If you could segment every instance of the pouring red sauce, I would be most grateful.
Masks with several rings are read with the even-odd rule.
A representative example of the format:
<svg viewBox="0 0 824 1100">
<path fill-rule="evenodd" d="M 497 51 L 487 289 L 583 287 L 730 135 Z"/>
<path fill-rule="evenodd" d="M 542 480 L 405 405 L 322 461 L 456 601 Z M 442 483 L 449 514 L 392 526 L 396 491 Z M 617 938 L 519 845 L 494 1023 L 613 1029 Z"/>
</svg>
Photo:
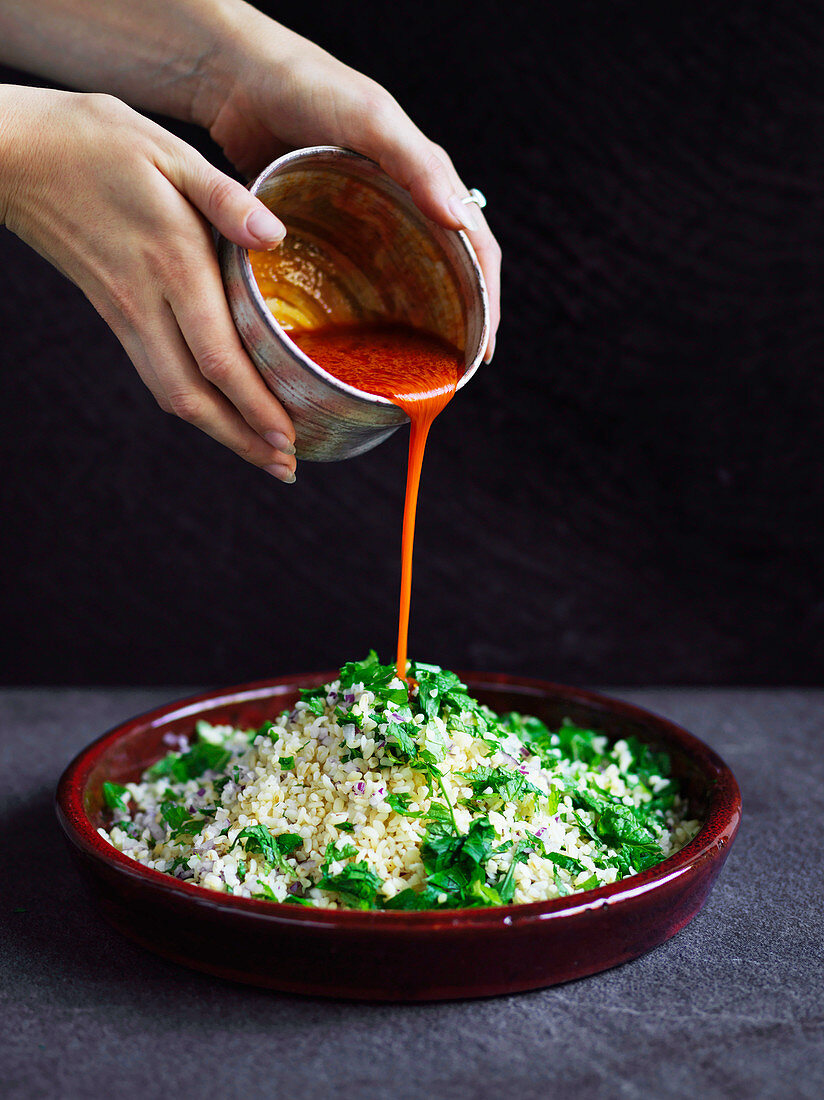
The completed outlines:
<svg viewBox="0 0 824 1100">
<path fill-rule="evenodd" d="M 315 330 L 290 332 L 290 337 L 311 359 L 340 380 L 360 390 L 387 398 L 405 411 L 411 422 L 407 479 L 403 523 L 401 584 L 396 665 L 399 678 L 406 679 L 407 649 L 411 594 L 413 545 L 417 500 L 425 445 L 432 422 L 452 398 L 464 366 L 464 357 L 457 349 L 438 336 L 400 323 L 332 324 Z"/>
</svg>

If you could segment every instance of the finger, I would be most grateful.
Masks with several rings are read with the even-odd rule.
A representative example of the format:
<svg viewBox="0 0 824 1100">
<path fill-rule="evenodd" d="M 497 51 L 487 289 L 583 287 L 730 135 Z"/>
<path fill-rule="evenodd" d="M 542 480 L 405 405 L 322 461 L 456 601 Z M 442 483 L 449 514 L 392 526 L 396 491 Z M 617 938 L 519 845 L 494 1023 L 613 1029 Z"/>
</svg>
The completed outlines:
<svg viewBox="0 0 824 1100">
<path fill-rule="evenodd" d="M 447 228 L 462 229 L 468 234 L 483 272 L 490 302 L 490 334 L 485 353 L 487 363 L 491 359 L 500 318 L 500 273 L 501 251 L 478 205 L 467 201 L 470 196 L 445 150 L 429 141 L 389 95 L 381 90 L 375 94 L 370 110 L 362 117 L 359 150 L 375 159 L 387 173 L 408 190 L 422 212 Z"/>
<path fill-rule="evenodd" d="M 475 208 L 482 223 L 482 228 L 467 233 L 476 255 L 483 274 L 488 296 L 490 315 L 490 332 L 484 356 L 485 362 L 490 363 L 494 353 L 497 333 L 500 322 L 501 249 L 488 227 L 480 209 L 476 206 Z"/>
<path fill-rule="evenodd" d="M 192 148 L 181 142 L 172 146 L 167 157 L 160 159 L 158 166 L 173 184 L 204 216 L 224 237 L 245 248 L 270 249 L 278 245 L 286 235 L 285 225 L 265 205 L 241 184 L 217 169 Z"/>
<path fill-rule="evenodd" d="M 177 286 L 185 289 L 185 294 L 176 289 L 167 296 L 180 330 L 201 375 L 225 396 L 252 429 L 278 450 L 286 462 L 295 454 L 295 432 L 289 416 L 266 384 L 243 347 L 229 311 L 214 254 L 210 252 L 205 262 L 182 273 Z"/>
<path fill-rule="evenodd" d="M 133 359 L 142 376 L 148 361 L 148 371 L 152 371 L 156 380 L 157 391 L 153 390 L 161 408 L 192 424 L 252 464 L 263 469 L 287 483 L 295 482 L 295 458 L 284 454 L 254 431 L 224 395 L 203 377 L 182 335 L 170 306 L 166 305 L 153 325 L 139 334 L 141 349 Z"/>
<path fill-rule="evenodd" d="M 467 231 L 467 235 L 472 244 L 484 276 L 490 308 L 490 331 L 484 358 L 487 363 L 491 361 L 495 348 L 496 336 L 500 321 L 500 288 L 501 250 L 487 223 L 483 210 L 472 198 L 449 160 L 448 171 L 457 194 L 464 194 L 464 199 L 471 199 L 463 204 L 470 212 L 475 228 Z"/>
</svg>

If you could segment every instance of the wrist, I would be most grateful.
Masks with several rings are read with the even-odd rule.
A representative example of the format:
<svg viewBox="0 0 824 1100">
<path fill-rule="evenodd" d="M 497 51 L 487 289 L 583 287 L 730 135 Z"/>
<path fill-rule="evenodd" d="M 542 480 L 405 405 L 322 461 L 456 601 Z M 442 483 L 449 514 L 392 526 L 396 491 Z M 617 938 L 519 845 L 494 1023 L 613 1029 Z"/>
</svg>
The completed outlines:
<svg viewBox="0 0 824 1100">
<path fill-rule="evenodd" d="M 210 130 L 222 109 L 238 90 L 249 92 L 255 80 L 249 72 L 254 66 L 256 57 L 263 55 L 268 75 L 288 59 L 289 50 L 284 42 L 284 38 L 297 38 L 272 19 L 243 0 L 209 0 L 208 9 L 202 16 L 201 29 L 208 41 L 208 47 L 202 56 L 192 94 L 190 121 Z"/>
<path fill-rule="evenodd" d="M 16 232 L 16 221 L 17 197 L 24 189 L 26 150 L 31 148 L 31 140 L 24 140 L 25 132 L 36 133 L 39 128 L 35 117 L 46 104 L 47 97 L 66 94 L 14 85 L 0 85 L 0 224 Z M 25 121 L 28 117 L 31 124 L 28 128 Z"/>
</svg>

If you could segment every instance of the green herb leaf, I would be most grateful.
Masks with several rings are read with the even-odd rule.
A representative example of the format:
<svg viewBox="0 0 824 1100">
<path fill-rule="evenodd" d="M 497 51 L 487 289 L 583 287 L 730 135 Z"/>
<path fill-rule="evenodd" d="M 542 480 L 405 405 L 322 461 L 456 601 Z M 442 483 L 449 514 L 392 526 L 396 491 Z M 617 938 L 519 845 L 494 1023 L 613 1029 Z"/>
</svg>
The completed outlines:
<svg viewBox="0 0 824 1100">
<path fill-rule="evenodd" d="M 268 736 L 272 742 L 276 742 L 280 736 L 280 732 L 273 721 L 267 720 L 257 729 L 251 732 L 249 736 L 249 743 L 252 745 L 258 736 Z"/>
<path fill-rule="evenodd" d="M 343 843 L 340 847 L 333 841 L 326 846 L 322 866 L 322 873 L 326 874 L 329 866 L 333 863 L 347 859 L 358 854 L 358 849 L 351 843 Z"/>
<path fill-rule="evenodd" d="M 129 794 L 127 787 L 121 785 L 110 781 L 104 781 L 102 787 L 103 798 L 105 803 L 109 808 L 117 809 L 127 813 L 127 805 L 122 796 Z"/>
<path fill-rule="evenodd" d="M 203 741 L 197 743 L 187 752 L 177 757 L 171 764 L 168 773 L 178 782 L 184 782 L 191 779 L 197 779 L 209 770 L 216 772 L 221 772 L 231 758 L 231 752 L 220 746 Z"/>
<path fill-rule="evenodd" d="M 295 756 L 279 757 L 279 766 L 281 769 L 286 771 L 295 769 Z"/>
<path fill-rule="evenodd" d="M 319 717 L 324 714 L 326 703 L 326 696 L 325 689 L 321 689 L 321 694 L 312 694 L 308 696 L 302 691 L 301 693 L 308 710 L 314 715 Z"/>
<path fill-rule="evenodd" d="M 425 811 L 414 811 L 409 809 L 411 798 L 410 793 L 402 792 L 396 795 L 394 794 L 387 794 L 386 799 L 387 804 L 397 813 L 410 818 L 419 818 L 425 816 Z"/>
<path fill-rule="evenodd" d="M 638 845 L 650 848 L 657 848 L 657 839 L 650 829 L 639 820 L 632 807 L 620 804 L 606 808 L 599 818 L 596 830 L 599 835 L 612 841 L 616 840 L 633 845 Z"/>
<path fill-rule="evenodd" d="M 172 774 L 172 770 L 175 764 L 180 758 L 181 753 L 171 752 L 146 770 L 145 775 L 147 779 L 153 781 Z"/>
<path fill-rule="evenodd" d="M 259 892 L 251 894 L 252 898 L 274 902 L 278 902 L 279 900 L 271 888 L 267 883 L 258 880 Z"/>
<path fill-rule="evenodd" d="M 604 736 L 593 731 L 585 729 L 576 725 L 568 719 L 564 719 L 556 735 L 563 755 L 576 761 L 580 761 L 586 764 L 592 764 L 601 758 L 601 754 L 594 744 L 595 739 Z"/>
<path fill-rule="evenodd" d="M 382 879 L 370 869 L 366 862 L 349 863 L 336 875 L 324 874 L 318 884 L 319 888 L 339 893 L 358 908 L 367 909 L 376 908 L 376 896 L 383 884 Z"/>
<path fill-rule="evenodd" d="M 511 712 L 501 717 L 501 724 L 507 730 L 515 734 L 521 741 L 530 754 L 544 759 L 549 756 L 557 759 L 558 753 L 557 748 L 558 740 L 540 719 L 530 716 L 523 716 L 516 712 Z"/>
<path fill-rule="evenodd" d="M 250 853 L 260 853 L 268 865 L 277 867 L 286 874 L 294 875 L 294 869 L 286 863 L 286 857 L 303 844 L 303 839 L 299 834 L 291 833 L 285 833 L 275 836 L 270 831 L 265 825 L 259 824 L 252 826 L 247 826 L 238 834 L 232 846 L 233 849 L 241 840 L 245 841 L 245 852 Z"/>
<path fill-rule="evenodd" d="M 517 842 L 514 847 L 510 865 L 506 873 L 498 884 L 497 889 L 502 903 L 507 904 L 512 902 L 515 890 L 515 869 L 519 863 L 525 863 L 529 860 L 530 850 L 534 846 L 531 842 L 531 838 L 526 838 Z"/>
<path fill-rule="evenodd" d="M 671 763 L 669 755 L 665 752 L 655 752 L 651 747 L 634 736 L 625 738 L 633 762 L 629 771 L 637 776 L 645 785 L 649 786 L 652 776 L 667 777 L 671 770 Z"/>
<path fill-rule="evenodd" d="M 528 781 L 522 773 L 502 767 L 481 766 L 463 776 L 471 787 L 475 798 L 484 798 L 494 794 L 509 802 L 521 802 L 530 794 L 542 795 L 541 790 Z"/>
<path fill-rule="evenodd" d="M 363 684 L 365 689 L 373 690 L 387 687 L 396 675 L 396 669 L 394 665 L 381 665 L 375 650 L 370 650 L 369 654 L 364 660 L 355 662 L 348 662 L 340 669 L 340 688 L 345 691 L 357 684 Z"/>
<path fill-rule="evenodd" d="M 175 838 L 181 834 L 196 835 L 203 823 L 191 818 L 188 809 L 175 800 L 164 800 L 160 807 L 162 817 L 169 827 L 170 833 L 170 838 Z"/>
<path fill-rule="evenodd" d="M 558 866 L 574 874 L 579 874 L 586 869 L 584 864 L 580 861 L 564 853 L 551 852 L 545 851 L 543 856 Z"/>
<path fill-rule="evenodd" d="M 595 888 L 601 884 L 597 873 L 594 873 L 582 883 L 576 885 L 575 890 L 587 890 Z"/>
</svg>

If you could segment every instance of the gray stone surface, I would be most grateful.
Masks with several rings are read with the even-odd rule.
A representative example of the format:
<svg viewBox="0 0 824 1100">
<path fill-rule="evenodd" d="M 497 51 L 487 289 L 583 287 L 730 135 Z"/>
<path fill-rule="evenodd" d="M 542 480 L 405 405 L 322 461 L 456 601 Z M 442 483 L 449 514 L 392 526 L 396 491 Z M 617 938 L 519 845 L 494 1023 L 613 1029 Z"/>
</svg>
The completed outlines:
<svg viewBox="0 0 824 1100">
<path fill-rule="evenodd" d="M 824 690 L 654 689 L 613 692 L 674 718 L 713 745 L 732 766 L 742 787 L 746 811 L 741 831 L 710 901 L 699 917 L 668 944 L 624 967 L 559 988 L 482 1001 L 413 1006 L 371 1006 L 286 996 L 225 983 L 157 959 L 111 931 L 86 902 L 62 844 L 51 801 L 58 775 L 73 754 L 110 725 L 183 692 L 172 690 L 18 690 L 0 691 L 0 845 L 7 869 L 0 894 L 0 1093 L 15 1098 L 105 1095 L 197 1097 L 354 1097 L 431 1098 L 573 1096 L 577 1098 L 694 1097 L 819 1097 L 824 1094 L 824 968 L 822 964 L 822 851 Z"/>
</svg>

